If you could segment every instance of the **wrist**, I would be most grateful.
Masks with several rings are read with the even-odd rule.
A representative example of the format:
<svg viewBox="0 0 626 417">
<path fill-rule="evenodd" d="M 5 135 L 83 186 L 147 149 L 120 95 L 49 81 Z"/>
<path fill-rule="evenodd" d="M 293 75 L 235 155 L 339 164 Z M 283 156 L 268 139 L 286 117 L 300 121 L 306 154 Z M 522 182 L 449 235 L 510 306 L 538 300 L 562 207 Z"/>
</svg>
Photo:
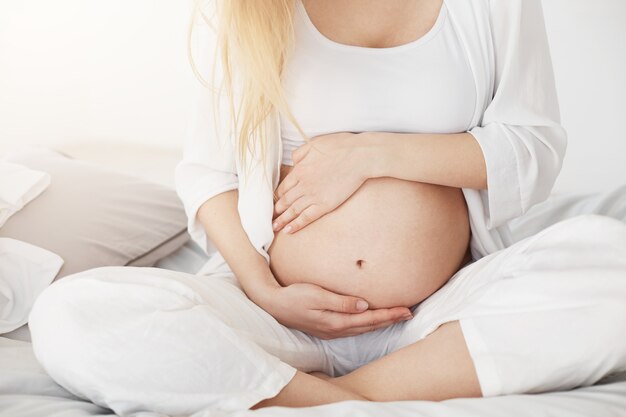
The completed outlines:
<svg viewBox="0 0 626 417">
<path fill-rule="evenodd" d="M 365 178 L 376 178 L 386 176 L 386 169 L 388 158 L 387 154 L 388 146 L 384 146 L 385 136 L 389 134 L 385 132 L 363 132 L 358 134 L 360 136 L 358 144 L 356 144 L 361 150 L 361 161 L 360 165 L 362 174 Z"/>
<path fill-rule="evenodd" d="M 273 275 L 268 266 L 267 269 L 261 274 L 252 278 L 247 284 L 244 289 L 244 291 L 248 297 L 256 304 L 263 308 L 269 304 L 275 293 L 278 289 L 282 288 Z"/>
</svg>

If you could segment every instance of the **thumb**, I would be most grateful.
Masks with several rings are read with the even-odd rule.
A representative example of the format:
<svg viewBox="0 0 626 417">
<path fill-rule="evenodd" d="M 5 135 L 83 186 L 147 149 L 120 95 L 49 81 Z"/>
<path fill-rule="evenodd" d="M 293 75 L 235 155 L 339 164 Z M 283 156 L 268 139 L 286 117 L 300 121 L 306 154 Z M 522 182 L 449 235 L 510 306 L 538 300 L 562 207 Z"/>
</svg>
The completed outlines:
<svg viewBox="0 0 626 417">
<path fill-rule="evenodd" d="M 308 153 L 310 147 L 309 143 L 305 143 L 293 151 L 291 156 L 294 163 L 295 164 L 300 162 Z"/>
</svg>

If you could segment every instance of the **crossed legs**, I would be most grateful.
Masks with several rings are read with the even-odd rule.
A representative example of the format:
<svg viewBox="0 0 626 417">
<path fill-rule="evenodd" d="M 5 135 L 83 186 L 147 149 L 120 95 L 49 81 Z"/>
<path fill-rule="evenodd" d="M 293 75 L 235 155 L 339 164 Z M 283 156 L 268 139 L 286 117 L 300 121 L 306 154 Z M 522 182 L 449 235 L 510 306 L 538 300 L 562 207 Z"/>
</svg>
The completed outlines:
<svg viewBox="0 0 626 417">
<path fill-rule="evenodd" d="M 596 216 L 580 216 L 554 225 L 506 249 L 467 265 L 440 290 L 418 305 L 412 320 L 357 337 L 325 342 L 284 326 L 245 297 L 231 276 L 196 276 L 153 268 L 109 267 L 89 270 L 52 284 L 39 296 L 29 317 L 34 353 L 46 371 L 68 391 L 123 415 L 146 410 L 168 414 L 190 414 L 204 408 L 232 411 L 276 405 L 303 406 L 358 399 L 381 401 L 413 399 L 434 400 L 456 397 L 488 396 L 558 390 L 593 384 L 608 373 L 626 369 L 626 226 L 617 220 Z M 340 377 L 325 379 L 307 373 L 318 370 Z"/>
<path fill-rule="evenodd" d="M 335 378 L 327 378 L 322 374 L 309 374 L 298 372 L 290 382 L 276 397 L 262 401 L 252 408 L 274 406 L 304 407 L 349 400 L 389 401 L 412 400 L 442 400 L 460 397 L 481 397 L 481 392 L 477 376 L 458 321 L 444 323 L 435 331 L 425 338 L 366 365 L 346 375 Z"/>
</svg>

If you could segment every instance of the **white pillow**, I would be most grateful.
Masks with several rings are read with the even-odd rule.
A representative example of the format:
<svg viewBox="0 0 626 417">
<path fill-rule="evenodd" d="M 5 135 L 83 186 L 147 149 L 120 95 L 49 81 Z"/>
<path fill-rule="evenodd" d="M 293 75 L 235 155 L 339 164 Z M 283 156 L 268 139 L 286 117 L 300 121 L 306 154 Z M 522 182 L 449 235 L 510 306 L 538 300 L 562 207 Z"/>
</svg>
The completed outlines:
<svg viewBox="0 0 626 417">
<path fill-rule="evenodd" d="M 63 264 L 63 259 L 54 253 L 30 244 L 9 238 L 0 238 L 0 334 L 12 331 L 25 324 L 28 320 L 28 316 L 35 300 L 43 290 L 51 284 Z"/>
<path fill-rule="evenodd" d="M 187 221 L 182 204 L 174 189 L 155 184 L 90 163 L 70 158 L 49 149 L 30 149 L 25 151 L 10 153 L 4 160 L 48 173 L 52 179 L 49 187 L 38 197 L 12 216 L 0 230 L 0 236 L 20 240 L 48 250 L 61 256 L 65 262 L 56 279 L 78 272 L 101 266 L 152 266 L 161 259 L 177 250 L 190 239 L 186 229 Z"/>
</svg>

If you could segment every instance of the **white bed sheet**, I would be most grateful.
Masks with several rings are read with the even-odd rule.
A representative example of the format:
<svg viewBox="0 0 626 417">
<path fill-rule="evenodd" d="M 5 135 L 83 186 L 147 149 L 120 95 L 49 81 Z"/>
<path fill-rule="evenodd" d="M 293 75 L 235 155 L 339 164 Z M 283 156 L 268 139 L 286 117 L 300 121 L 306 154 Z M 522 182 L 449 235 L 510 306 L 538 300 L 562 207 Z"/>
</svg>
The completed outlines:
<svg viewBox="0 0 626 417">
<path fill-rule="evenodd" d="M 421 401 L 386 403 L 347 402 L 303 409 L 276 408 L 235 413 L 224 413 L 212 411 L 198 412 L 191 417 L 235 416 L 310 417 L 344 416 L 357 417 L 379 417 L 383 416 L 406 417 L 537 417 L 541 416 L 596 417 L 626 417 L 626 372 L 605 378 L 596 385 L 565 392 L 472 399 L 456 399 L 438 403 Z M 79 399 L 62 388 L 50 378 L 36 360 L 33 353 L 27 326 L 0 338 L 0 416 L 20 417 L 113 416 L 112 411 Z M 536 206 L 524 217 L 512 223 L 514 235 L 519 239 L 525 237 L 525 232 L 553 223 L 555 214 L 562 218 L 593 212 L 612 216 L 626 222 L 626 185 L 607 193 L 585 196 L 557 195 L 550 198 L 546 203 Z M 194 273 L 207 258 L 196 245 L 191 243 L 159 262 L 158 267 Z M 136 413 L 136 417 L 163 417 L 154 413 Z"/>
</svg>

